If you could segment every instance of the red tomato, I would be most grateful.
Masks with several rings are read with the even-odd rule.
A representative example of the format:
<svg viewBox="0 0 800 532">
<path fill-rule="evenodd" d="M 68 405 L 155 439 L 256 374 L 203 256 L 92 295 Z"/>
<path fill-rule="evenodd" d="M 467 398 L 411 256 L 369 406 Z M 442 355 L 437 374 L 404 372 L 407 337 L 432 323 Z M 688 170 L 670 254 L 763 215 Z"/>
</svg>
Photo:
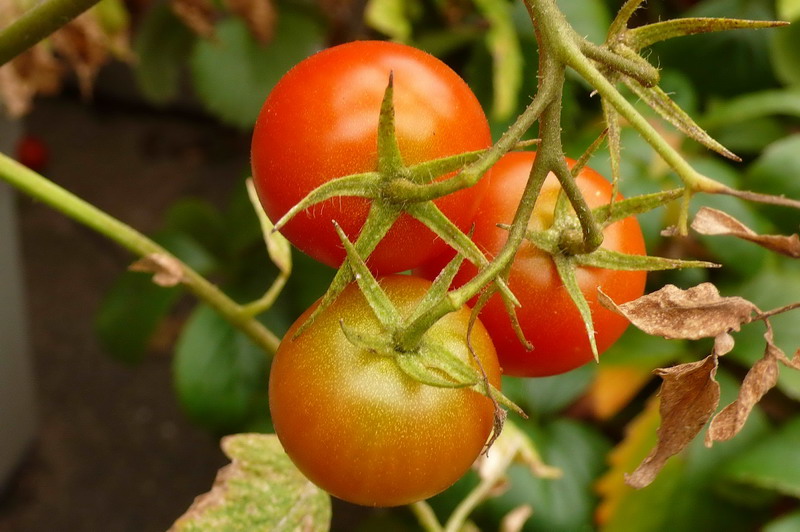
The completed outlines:
<svg viewBox="0 0 800 532">
<path fill-rule="evenodd" d="M 492 337 L 505 375 L 525 377 L 549 376 L 566 372 L 594 360 L 586 330 L 578 310 L 565 289 L 551 257 L 525 240 L 518 251 L 511 268 L 509 286 L 520 301 L 517 314 L 521 327 L 534 349 L 529 352 L 517 339 L 499 294 L 493 296 L 481 312 L 480 317 Z M 473 239 L 490 259 L 500 252 L 509 232 L 496 226 L 511 223 L 535 158 L 534 152 L 513 152 L 507 154 L 493 166 L 491 184 L 482 201 L 476 218 Z M 624 271 L 585 267 L 576 270 L 579 286 L 591 309 L 598 350 L 602 352 L 609 347 L 621 336 L 628 324 L 627 320 L 601 306 L 596 298 L 599 287 L 616 302 L 623 303 L 640 297 L 644 292 L 646 276 L 645 271 Z M 608 226 L 604 231 L 603 248 L 630 254 L 642 255 L 646 253 L 643 237 L 637 219 L 630 217 Z M 536 231 L 552 226 L 554 206 L 561 187 L 552 173 L 546 180 L 528 226 Z M 610 202 L 612 185 L 595 171 L 585 166 L 575 181 L 592 209 Z M 476 274 L 476 268 L 466 261 L 454 282 L 455 286 L 463 285 Z M 428 278 L 439 270 L 444 259 L 439 258 L 439 266 L 418 271 Z M 568 163 L 570 167 L 576 162 L 570 159 Z"/>
<path fill-rule="evenodd" d="M 270 408 L 275 431 L 290 458 L 309 479 L 335 496 L 354 503 L 371 506 L 392 506 L 406 504 L 433 496 L 447 488 L 466 472 L 482 450 L 492 429 L 494 408 L 489 398 L 467 388 L 441 388 L 419 383 L 402 372 L 390 357 L 355 347 L 342 333 L 340 320 L 362 334 L 378 335 L 382 328 L 356 285 L 350 285 L 316 320 L 300 337 L 292 340 L 294 332 L 316 306 L 306 311 L 288 331 L 276 354 L 271 368 L 269 390 Z M 428 331 L 425 341 L 439 344 L 468 364 L 475 365 L 465 340 L 470 311 L 465 307 L 444 317 Z M 402 315 L 410 314 L 431 284 L 417 277 L 397 275 L 381 279 L 381 285 Z M 500 371 L 494 349 L 485 328 L 478 321 L 472 331 L 471 343 L 491 383 L 499 388 Z"/>
<path fill-rule="evenodd" d="M 25 135 L 19 139 L 16 148 L 16 159 L 22 164 L 34 171 L 39 172 L 43 171 L 46 167 L 49 159 L 49 150 L 41 138 L 33 135 Z"/>
<path fill-rule="evenodd" d="M 252 169 L 258 194 L 268 216 L 275 222 L 313 189 L 335 177 L 377 170 L 377 130 L 380 107 L 391 71 L 394 76 L 394 98 L 398 142 L 406 165 L 491 146 L 491 138 L 487 120 L 475 96 L 461 78 L 443 63 L 429 54 L 405 45 L 378 41 L 358 41 L 327 49 L 299 63 L 280 80 L 266 100 L 256 123 L 252 141 Z M 366 218 L 370 203 L 364 198 L 336 197 L 297 215 L 281 231 L 298 248 L 325 264 L 339 266 L 346 254 L 330 222 L 335 218 L 351 240 L 355 240 Z M 444 251 L 446 245 L 418 221 L 403 214 L 366 262 L 374 271 L 386 274 L 410 269 Z M 478 185 L 438 200 L 437 205 L 459 228 L 468 229 L 487 179 L 483 179 Z"/>
</svg>

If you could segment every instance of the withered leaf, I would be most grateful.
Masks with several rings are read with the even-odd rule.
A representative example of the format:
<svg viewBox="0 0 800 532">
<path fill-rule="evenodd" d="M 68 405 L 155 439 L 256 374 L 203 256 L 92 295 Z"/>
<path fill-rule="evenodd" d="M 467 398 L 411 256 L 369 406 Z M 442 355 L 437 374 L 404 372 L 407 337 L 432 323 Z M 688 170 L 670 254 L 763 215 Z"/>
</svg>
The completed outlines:
<svg viewBox="0 0 800 532">
<path fill-rule="evenodd" d="M 658 441 L 655 447 L 632 474 L 626 476 L 626 483 L 635 488 L 641 488 L 650 484 L 665 464 L 667 459 L 683 450 L 694 438 L 706 424 L 717 407 L 719 400 L 719 384 L 714 380 L 719 359 L 713 354 L 700 361 L 656 370 L 656 372 L 663 380 L 660 392 L 660 406 L 661 424 L 657 434 Z"/>
<path fill-rule="evenodd" d="M 698 212 L 691 225 L 694 230 L 703 235 L 723 235 L 732 236 L 755 243 L 772 251 L 795 258 L 800 258 L 800 236 L 794 234 L 790 236 L 780 235 L 760 235 L 735 218 L 724 212 L 703 206 Z"/>
<path fill-rule="evenodd" d="M 745 377 L 739 391 L 737 399 L 726 407 L 715 416 L 709 428 L 705 441 L 706 446 L 711 447 L 715 441 L 725 441 L 731 439 L 741 430 L 754 406 L 762 399 L 765 394 L 777 384 L 779 374 L 778 361 L 795 369 L 800 369 L 800 349 L 791 361 L 783 351 L 774 343 L 772 326 L 766 321 L 767 329 L 764 335 L 766 346 L 763 357 L 752 366 Z"/>
<path fill-rule="evenodd" d="M 603 306 L 624 316 L 639 329 L 651 335 L 657 335 L 672 339 L 696 339 L 719 336 L 721 334 L 739 330 L 742 325 L 752 321 L 754 313 L 759 311 L 754 304 L 740 297 L 722 297 L 712 283 L 703 283 L 687 290 L 680 289 L 673 285 L 667 285 L 661 289 L 619 306 L 600 290 L 598 299 Z"/>
<path fill-rule="evenodd" d="M 109 41 L 98 20 L 93 12 L 88 11 L 73 20 L 51 36 L 51 40 L 54 48 L 60 56 L 64 57 L 76 73 L 82 95 L 86 97 L 91 95 L 94 80 L 101 66 L 109 60 Z"/>
<path fill-rule="evenodd" d="M 182 22 L 199 36 L 205 38 L 212 38 L 215 33 L 215 26 L 216 10 L 210 0 L 171 0 L 171 9 Z"/>
<path fill-rule="evenodd" d="M 183 266 L 181 262 L 172 256 L 159 253 L 153 253 L 138 260 L 129 266 L 130 271 L 138 272 L 153 273 L 153 283 L 163 287 L 169 287 L 177 285 L 183 280 L 184 276 Z"/>
<path fill-rule="evenodd" d="M 275 30 L 277 19 L 277 12 L 272 0 L 225 0 L 227 6 L 231 12 L 241 17 L 245 22 L 250 32 L 257 40 L 263 44 L 271 41 Z"/>
</svg>

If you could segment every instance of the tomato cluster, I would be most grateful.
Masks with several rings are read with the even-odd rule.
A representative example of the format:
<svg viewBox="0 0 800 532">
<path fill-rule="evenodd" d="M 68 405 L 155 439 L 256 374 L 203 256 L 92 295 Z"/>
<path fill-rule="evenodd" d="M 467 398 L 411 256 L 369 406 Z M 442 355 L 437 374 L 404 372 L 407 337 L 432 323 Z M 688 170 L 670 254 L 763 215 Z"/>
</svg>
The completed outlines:
<svg viewBox="0 0 800 532">
<path fill-rule="evenodd" d="M 415 356 L 397 343 L 390 354 L 356 345 L 342 329 L 346 325 L 361 334 L 394 338 L 353 283 L 298 336 L 296 332 L 320 303 L 316 303 L 291 327 L 274 358 L 270 376 L 270 407 L 275 429 L 288 455 L 308 478 L 337 497 L 360 504 L 387 506 L 405 504 L 432 496 L 455 482 L 481 452 L 493 428 L 494 402 L 469 387 L 439 387 L 417 381 L 399 368 L 396 357 Z M 382 100 L 391 74 L 393 79 L 396 140 L 405 166 L 488 147 L 491 143 L 487 119 L 471 90 L 452 70 L 430 55 L 401 44 L 364 41 L 329 48 L 299 63 L 276 85 L 263 106 L 252 137 L 252 168 L 257 191 L 267 215 L 275 222 L 318 186 L 343 176 L 378 170 L 377 133 Z M 521 303 L 518 315 L 522 331 L 535 348 L 529 352 L 516 337 L 498 294 L 482 310 L 467 344 L 468 306 L 443 317 L 425 333 L 423 341 L 449 352 L 487 376 L 490 383 L 499 389 L 501 372 L 516 376 L 543 376 L 569 371 L 593 358 L 581 317 L 559 279 L 551 256 L 526 241 L 520 248 L 511 267 L 508 284 Z M 455 253 L 420 222 L 403 213 L 366 261 L 400 316 L 408 316 L 423 299 L 434 277 Z M 534 153 L 508 153 L 479 184 L 436 200 L 437 207 L 463 231 L 473 230 L 472 239 L 490 260 L 502 249 L 508 233 L 497 225 L 511 223 L 534 160 Z M 336 221 L 351 241 L 357 239 L 370 209 L 369 199 L 343 196 L 325 200 L 297 214 L 280 230 L 295 246 L 327 265 L 340 266 L 346 255 L 332 222 Z M 616 340 L 625 328 L 626 322 L 597 305 L 598 286 L 616 301 L 630 301 L 643 293 L 645 273 L 579 267 L 578 283 L 592 310 L 598 348 L 603 350 Z M 639 224 L 631 217 L 604 229 L 604 247 L 630 254 L 645 254 Z M 529 224 L 530 229 L 545 229 L 551 225 L 559 184 L 551 175 L 546 181 Z M 610 202 L 611 186 L 589 168 L 582 170 L 576 181 L 591 208 Z M 460 287 L 476 274 L 477 268 L 465 261 L 453 284 Z M 419 276 L 388 275 L 413 269 Z"/>
</svg>

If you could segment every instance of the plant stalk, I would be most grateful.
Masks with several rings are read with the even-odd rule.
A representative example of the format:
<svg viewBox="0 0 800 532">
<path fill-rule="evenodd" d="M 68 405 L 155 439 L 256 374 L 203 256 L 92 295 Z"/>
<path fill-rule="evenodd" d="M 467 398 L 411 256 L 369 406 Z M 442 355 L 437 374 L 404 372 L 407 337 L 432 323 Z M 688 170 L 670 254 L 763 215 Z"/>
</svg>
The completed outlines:
<svg viewBox="0 0 800 532">
<path fill-rule="evenodd" d="M 97 4 L 101 0 L 47 0 L 29 9 L 10 25 L 0 32 L 0 67 L 68 23 L 85 11 Z"/>
<path fill-rule="evenodd" d="M 0 177 L 22 192 L 46 204 L 76 221 L 105 236 L 137 255 L 142 257 L 154 254 L 164 255 L 181 266 L 183 276 L 182 283 L 199 298 L 216 310 L 235 326 L 247 335 L 258 345 L 268 353 L 274 354 L 281 340 L 277 336 L 252 317 L 238 304 L 232 300 L 216 286 L 178 259 L 167 250 L 134 229 L 10 158 L 0 152 Z"/>
</svg>

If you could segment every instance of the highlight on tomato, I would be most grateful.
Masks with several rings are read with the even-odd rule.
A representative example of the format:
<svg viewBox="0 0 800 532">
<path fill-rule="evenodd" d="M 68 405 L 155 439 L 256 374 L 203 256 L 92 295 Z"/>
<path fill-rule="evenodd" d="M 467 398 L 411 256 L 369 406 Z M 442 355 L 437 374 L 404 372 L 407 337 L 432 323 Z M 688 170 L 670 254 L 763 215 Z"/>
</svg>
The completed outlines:
<svg viewBox="0 0 800 532">
<path fill-rule="evenodd" d="M 526 338 L 534 347 L 529 351 L 517 337 L 500 296 L 496 293 L 481 311 L 480 316 L 496 347 L 501 366 L 505 375 L 525 377 L 551 376 L 572 370 L 594 359 L 585 325 L 575 304 L 564 287 L 551 256 L 526 240 L 519 249 L 512 264 L 508 284 L 521 303 L 517 310 L 518 320 Z M 493 167 L 490 185 L 483 198 L 476 216 L 473 239 L 490 260 L 500 251 L 509 233 L 496 224 L 511 224 L 536 156 L 535 152 L 512 152 L 503 156 Z M 628 320 L 599 305 L 597 292 L 599 288 L 618 304 L 630 301 L 644 295 L 646 271 L 626 271 L 579 266 L 576 273 L 580 289 L 590 306 L 598 351 L 602 353 L 620 337 L 628 325 Z M 604 228 L 602 248 L 634 255 L 646 255 L 644 240 L 638 221 L 632 216 Z M 556 201 L 561 187 L 552 173 L 546 179 L 528 225 L 529 230 L 544 230 L 552 226 Z M 584 167 L 575 180 L 591 209 L 611 202 L 612 186 L 606 179 L 589 167 Z M 473 265 L 466 261 L 454 281 L 454 286 L 462 286 L 478 272 Z M 418 271 L 421 276 L 434 277 L 445 259 L 441 258 Z M 568 158 L 568 167 L 576 162 Z"/>
<path fill-rule="evenodd" d="M 392 72 L 397 142 L 406 166 L 434 159 L 489 147 L 492 143 L 489 126 L 483 110 L 471 90 L 457 74 L 437 58 L 407 45 L 380 41 L 357 41 L 326 49 L 299 63 L 282 78 L 267 97 L 256 123 L 252 140 L 252 170 L 258 195 L 269 218 L 275 222 L 316 187 L 338 177 L 377 170 L 377 130 L 382 98 Z M 335 197 L 301 212 L 280 230 L 295 246 L 317 260 L 334 267 L 342 263 L 345 253 L 331 223 L 335 219 L 354 242 L 369 211 L 369 200 L 356 197 Z M 366 261 L 374 273 L 389 274 L 411 269 L 446 250 L 446 244 L 418 221 L 404 213 Z M 476 185 L 439 199 L 435 203 L 460 229 L 468 230 L 486 182 L 485 178 Z"/>
<path fill-rule="evenodd" d="M 442 388 L 420 383 L 401 371 L 392 357 L 357 347 L 345 337 L 340 321 L 362 334 L 377 335 L 382 327 L 356 284 L 351 284 L 301 335 L 293 339 L 294 333 L 318 304 L 313 305 L 289 329 L 275 356 L 270 373 L 269 400 L 275 431 L 289 457 L 310 480 L 336 497 L 365 506 L 397 506 L 428 498 L 446 489 L 465 473 L 484 448 L 493 426 L 494 406 L 490 399 L 469 388 Z M 425 341 L 438 344 L 477 369 L 466 342 L 470 310 L 465 307 L 440 319 L 426 334 Z M 431 285 L 428 281 L 407 275 L 396 275 L 380 279 L 381 286 L 402 315 L 410 314 Z M 490 383 L 499 388 L 500 370 L 491 338 L 478 321 L 471 332 L 471 344 Z"/>
</svg>

